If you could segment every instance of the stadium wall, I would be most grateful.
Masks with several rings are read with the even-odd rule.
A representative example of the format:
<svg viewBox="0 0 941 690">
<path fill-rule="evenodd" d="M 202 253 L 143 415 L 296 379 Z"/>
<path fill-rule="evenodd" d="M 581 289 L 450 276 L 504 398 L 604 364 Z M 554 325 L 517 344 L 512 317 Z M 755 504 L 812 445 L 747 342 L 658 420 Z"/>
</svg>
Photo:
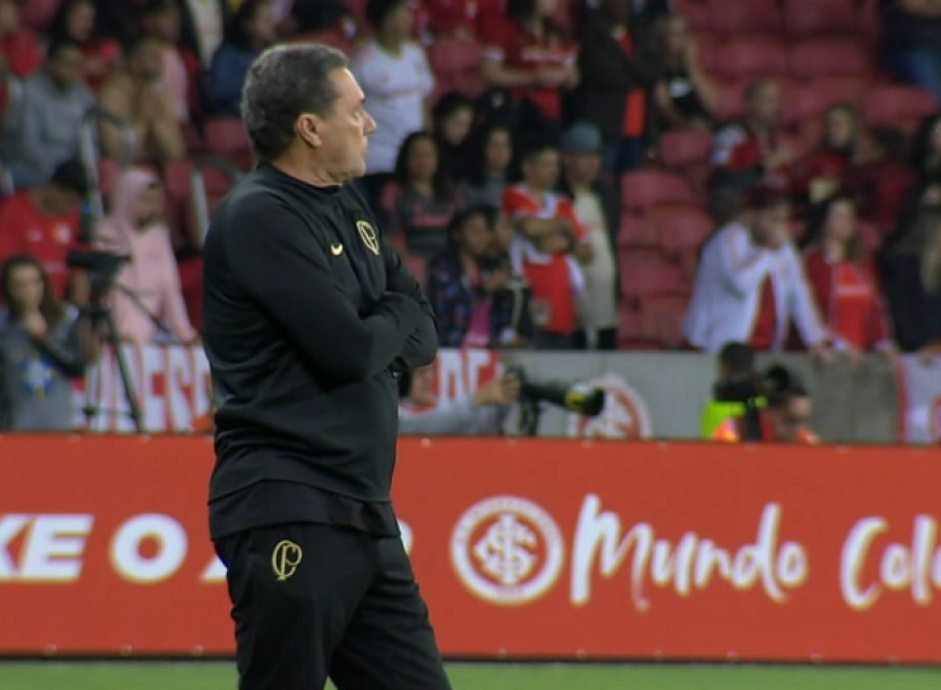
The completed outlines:
<svg viewBox="0 0 941 690">
<path fill-rule="evenodd" d="M 715 373 L 714 358 L 696 353 L 557 353 L 442 350 L 436 363 L 439 400 L 448 400 L 470 393 L 479 383 L 492 377 L 502 364 L 521 365 L 533 380 L 589 381 L 608 389 L 607 410 L 600 418 L 589 421 L 550 407 L 543 416 L 538 435 L 548 437 L 634 439 L 642 438 L 691 439 L 698 437 L 700 408 L 710 394 Z M 896 371 L 881 357 L 870 357 L 854 365 L 841 361 L 829 367 L 819 367 L 800 354 L 775 357 L 802 372 L 815 401 L 813 427 L 826 441 L 851 443 L 935 443 L 941 440 L 941 366 L 928 366 L 914 357 L 905 357 Z M 147 428 L 149 432 L 187 432 L 210 410 L 209 368 L 202 348 L 148 346 L 140 350 L 129 346 L 125 350 Z M 84 390 L 89 389 L 92 406 L 101 409 L 91 420 L 90 429 L 105 432 L 132 432 L 114 357 L 106 356 L 90 373 L 85 386 L 76 391 L 80 408 L 87 403 Z M 514 429 L 515 419 L 509 419 L 509 428 Z"/>
<path fill-rule="evenodd" d="M 939 541 L 941 466 L 937 451 L 916 448 L 719 446 L 694 443 L 519 440 L 403 439 L 394 494 L 404 536 L 446 656 L 488 658 L 759 660 L 941 664 L 941 545 Z M 0 655 L 215 655 L 231 653 L 233 644 L 222 566 L 213 555 L 207 536 L 205 498 L 212 457 L 211 441 L 200 437 L 8 436 L 0 438 Z M 272 558 L 270 578 L 291 577 L 295 568 L 316 567 L 316 554 L 302 553 L 288 563 Z"/>
</svg>

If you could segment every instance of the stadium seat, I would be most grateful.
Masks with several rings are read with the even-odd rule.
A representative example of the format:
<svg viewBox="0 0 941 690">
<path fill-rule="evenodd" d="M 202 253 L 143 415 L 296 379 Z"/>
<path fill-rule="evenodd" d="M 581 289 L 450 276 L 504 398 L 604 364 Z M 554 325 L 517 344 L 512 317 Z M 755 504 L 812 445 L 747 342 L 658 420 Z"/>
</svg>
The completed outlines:
<svg viewBox="0 0 941 690">
<path fill-rule="evenodd" d="M 791 114 L 799 121 L 804 121 L 808 119 L 819 120 L 830 106 L 841 103 L 859 104 L 867 83 L 865 79 L 849 77 L 828 77 L 811 81 L 794 92 L 792 102 L 787 105 Z"/>
<path fill-rule="evenodd" d="M 788 71 L 788 55 L 783 45 L 775 39 L 767 36 L 756 36 L 752 35 L 732 40 L 720 48 L 718 60 L 718 76 L 725 80 L 734 81 L 753 80 L 761 77 L 785 75 Z"/>
<path fill-rule="evenodd" d="M 624 209 L 636 212 L 640 212 L 652 206 L 667 204 L 693 204 L 697 201 L 690 185 L 684 178 L 674 174 L 649 170 L 642 170 L 625 174 L 621 179 L 622 204 Z"/>
<path fill-rule="evenodd" d="M 851 39 L 813 38 L 791 46 L 789 57 L 791 75 L 799 79 L 808 80 L 823 77 L 866 77 L 872 72 L 872 63 L 866 48 L 861 42 Z"/>
<path fill-rule="evenodd" d="M 784 23 L 787 34 L 794 38 L 804 38 L 823 34 L 830 35 L 853 35 L 857 28 L 856 18 L 858 10 L 856 0 L 786 0 L 784 7 Z"/>
<path fill-rule="evenodd" d="M 658 341 L 667 349 L 681 349 L 686 340 L 683 331 L 683 324 L 689 301 L 688 295 L 657 295 L 649 298 L 641 303 L 640 310 L 647 324 L 647 330 L 652 331 Z"/>
<path fill-rule="evenodd" d="M 923 118 L 937 111 L 937 105 L 933 97 L 927 92 L 915 87 L 902 85 L 882 85 L 874 87 L 866 94 L 863 105 L 864 119 L 868 125 L 894 127 L 911 135 Z"/>
<path fill-rule="evenodd" d="M 745 91 L 748 85 L 746 81 L 739 82 L 728 82 L 720 84 L 720 95 L 719 102 L 715 116 L 720 120 L 731 120 L 741 118 L 745 112 Z"/>
<path fill-rule="evenodd" d="M 253 167 L 253 158 L 250 147 L 250 141 L 246 130 L 241 120 L 233 118 L 214 118 L 207 122 L 205 128 L 205 141 L 209 151 L 230 161 L 242 170 L 247 170 Z"/>
<path fill-rule="evenodd" d="M 654 207 L 649 213 L 650 219 L 655 228 L 660 247 L 669 254 L 677 257 L 686 253 L 696 253 L 703 243 L 713 231 L 714 224 L 707 214 L 696 206 L 671 206 Z"/>
<path fill-rule="evenodd" d="M 696 35 L 697 41 L 699 40 L 701 32 L 711 29 L 712 23 L 712 12 L 708 4 L 703 0 L 676 0 L 675 4 L 677 13 L 685 17 L 689 23 L 689 25 Z"/>
<path fill-rule="evenodd" d="M 191 200 L 192 196 L 192 164 L 190 160 L 167 162 L 163 167 L 163 180 L 166 191 L 166 214 L 173 234 L 175 247 L 186 238 L 190 236 L 189 231 L 194 225 Z"/>
<path fill-rule="evenodd" d="M 660 154 L 663 164 L 672 171 L 679 172 L 691 167 L 707 164 L 712 143 L 712 134 L 705 131 L 683 130 L 665 132 L 660 139 Z"/>
<path fill-rule="evenodd" d="M 619 349 L 644 351 L 645 350 L 663 350 L 665 345 L 661 341 L 653 320 L 637 306 L 622 305 L 619 311 L 618 344 Z"/>
<path fill-rule="evenodd" d="M 730 36 L 735 36 L 746 33 L 777 33 L 781 31 L 783 24 L 782 14 L 776 0 L 712 0 L 707 4 L 711 15 L 710 27 L 717 32 Z"/>
<path fill-rule="evenodd" d="M 436 74 L 440 76 L 458 73 L 479 68 L 481 57 L 481 49 L 479 44 L 475 41 L 457 37 L 438 37 L 430 48 L 429 59 L 431 65 Z"/>
<path fill-rule="evenodd" d="M 657 245 L 657 238 L 655 234 L 655 229 L 646 216 L 629 212 L 625 212 L 621 215 L 619 232 L 617 236 L 617 246 L 620 251 L 628 250 L 639 247 L 653 247 Z"/>
<path fill-rule="evenodd" d="M 684 294 L 687 290 L 687 284 L 684 276 L 677 265 L 669 261 L 661 250 L 652 249 L 638 249 L 622 252 L 619 256 L 622 292 L 624 297 L 634 301 L 641 300 L 654 295 L 667 295 Z"/>
</svg>

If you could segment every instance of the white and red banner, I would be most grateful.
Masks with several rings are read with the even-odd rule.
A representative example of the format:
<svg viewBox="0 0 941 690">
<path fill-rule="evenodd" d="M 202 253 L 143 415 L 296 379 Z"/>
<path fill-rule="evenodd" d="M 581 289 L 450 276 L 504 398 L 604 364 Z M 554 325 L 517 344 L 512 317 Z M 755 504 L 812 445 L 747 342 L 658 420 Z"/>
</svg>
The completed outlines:
<svg viewBox="0 0 941 690">
<path fill-rule="evenodd" d="M 941 663 L 941 501 L 941 459 L 921 450 L 899 448 L 767 447 L 678 443 L 414 439 L 401 441 L 394 495 L 405 538 L 444 653 L 449 656 L 670 659 Z M 212 459 L 211 441 L 195 437 L 3 437 L 0 447 L 0 654 L 229 654 L 234 648 L 222 567 L 208 543 L 205 500 Z"/>
<path fill-rule="evenodd" d="M 912 444 L 941 444 L 941 363 L 922 361 L 918 356 L 905 356 L 900 359 L 897 388 L 900 428 L 900 441 Z"/>
<path fill-rule="evenodd" d="M 132 386 L 140 407 L 144 430 L 149 433 L 188 433 L 201 426 L 199 420 L 209 414 L 211 403 L 211 384 L 208 362 L 202 347 L 149 345 L 142 347 L 127 345 L 123 349 Z M 134 426 L 131 419 L 117 359 L 112 351 L 107 351 L 76 390 L 77 408 L 79 412 L 78 427 L 97 432 L 134 432 Z M 435 363 L 438 397 L 439 401 L 450 401 L 473 393 L 477 386 L 496 375 L 500 353 L 487 350 L 441 350 Z M 93 409 L 90 425 L 82 410 L 89 407 Z"/>
</svg>

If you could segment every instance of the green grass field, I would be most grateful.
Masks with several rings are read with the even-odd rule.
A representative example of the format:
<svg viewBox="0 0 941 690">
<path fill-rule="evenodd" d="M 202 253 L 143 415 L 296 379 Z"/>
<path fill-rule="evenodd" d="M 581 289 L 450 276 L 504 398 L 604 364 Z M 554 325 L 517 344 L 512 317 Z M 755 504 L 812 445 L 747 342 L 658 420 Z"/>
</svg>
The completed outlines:
<svg viewBox="0 0 941 690">
<path fill-rule="evenodd" d="M 941 669 L 822 668 L 814 667 L 597 665 L 565 665 L 457 664 L 448 667 L 455 690 L 935 690 L 941 689 Z M 171 663 L 75 663 L 45 662 L 25 663 L 0 661 L 0 690 L 235 690 L 235 674 L 230 665 L 215 662 Z"/>
</svg>

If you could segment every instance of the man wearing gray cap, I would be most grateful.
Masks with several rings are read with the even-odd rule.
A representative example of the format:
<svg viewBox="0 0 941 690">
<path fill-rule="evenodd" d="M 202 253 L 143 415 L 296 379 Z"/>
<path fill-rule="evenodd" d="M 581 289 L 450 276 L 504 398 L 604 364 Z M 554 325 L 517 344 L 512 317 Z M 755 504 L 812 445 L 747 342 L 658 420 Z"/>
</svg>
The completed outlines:
<svg viewBox="0 0 941 690">
<path fill-rule="evenodd" d="M 583 266 L 586 285 L 586 298 L 581 310 L 583 330 L 576 334 L 576 344 L 581 348 L 608 350 L 616 349 L 618 320 L 617 299 L 619 293 L 616 254 L 616 239 L 619 228 L 618 201 L 616 191 L 601 178 L 602 140 L 598 127 L 586 122 L 578 122 L 565 132 L 561 146 L 563 157 L 563 189 L 573 200 L 575 215 L 584 228 L 593 254 L 593 261 Z"/>
</svg>

